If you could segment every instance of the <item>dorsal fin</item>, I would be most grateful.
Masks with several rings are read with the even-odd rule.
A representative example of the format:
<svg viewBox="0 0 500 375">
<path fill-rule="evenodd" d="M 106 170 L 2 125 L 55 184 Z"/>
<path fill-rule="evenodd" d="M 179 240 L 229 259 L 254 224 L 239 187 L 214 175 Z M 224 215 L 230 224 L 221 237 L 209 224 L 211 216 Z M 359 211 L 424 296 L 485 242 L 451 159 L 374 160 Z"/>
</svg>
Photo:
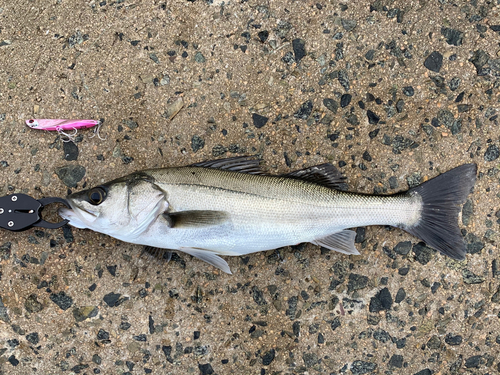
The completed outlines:
<svg viewBox="0 0 500 375">
<path fill-rule="evenodd" d="M 319 165 L 313 166 L 300 170 L 294 171 L 284 175 L 286 177 L 304 180 L 318 184 L 324 186 L 335 189 L 344 191 L 347 190 L 347 185 L 345 182 L 345 178 L 338 169 L 329 163 L 325 163 Z"/>
<path fill-rule="evenodd" d="M 260 159 L 254 156 L 238 156 L 236 157 L 227 158 L 223 159 L 211 160 L 193 164 L 191 166 L 195 167 L 210 168 L 233 171 L 242 173 L 253 174 L 265 174 L 260 167 Z"/>
</svg>

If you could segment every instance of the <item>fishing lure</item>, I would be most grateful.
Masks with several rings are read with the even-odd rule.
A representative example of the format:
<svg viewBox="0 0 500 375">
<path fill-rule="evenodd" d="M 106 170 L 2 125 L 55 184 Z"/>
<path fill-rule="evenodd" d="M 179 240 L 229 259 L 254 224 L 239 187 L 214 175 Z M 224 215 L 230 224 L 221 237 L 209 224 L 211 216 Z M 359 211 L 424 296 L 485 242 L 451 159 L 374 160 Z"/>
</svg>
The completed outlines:
<svg viewBox="0 0 500 375">
<path fill-rule="evenodd" d="M 99 129 L 102 123 L 98 120 L 80 120 L 58 119 L 30 119 L 26 121 L 26 125 L 33 129 L 39 129 L 49 131 L 56 131 L 61 134 L 68 138 L 66 141 L 63 137 L 63 141 L 68 142 L 74 140 L 79 128 L 90 128 L 96 126 L 98 126 L 94 132 L 99 138 L 99 139 L 103 140 L 99 134 Z M 74 133 L 69 134 L 69 133 L 64 132 L 68 130 L 74 130 Z"/>
</svg>

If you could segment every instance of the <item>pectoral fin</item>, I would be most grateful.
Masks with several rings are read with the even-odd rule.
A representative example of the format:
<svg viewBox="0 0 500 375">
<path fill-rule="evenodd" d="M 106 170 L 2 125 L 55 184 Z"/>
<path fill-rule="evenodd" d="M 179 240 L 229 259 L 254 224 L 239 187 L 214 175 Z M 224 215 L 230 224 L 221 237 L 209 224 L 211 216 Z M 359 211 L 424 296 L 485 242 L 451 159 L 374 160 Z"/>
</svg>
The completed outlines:
<svg viewBox="0 0 500 375">
<path fill-rule="evenodd" d="M 360 255 L 354 244 L 356 232 L 351 230 L 344 230 L 324 238 L 318 239 L 312 242 L 314 244 L 325 247 L 325 248 L 345 254 L 350 255 Z"/>
<path fill-rule="evenodd" d="M 192 211 L 184 211 L 168 213 L 169 212 L 163 213 L 163 216 L 167 221 L 170 228 L 192 227 L 195 228 L 217 225 L 221 224 L 225 222 L 229 219 L 229 214 L 223 211 L 218 211 L 200 210 L 198 211 L 194 210 Z"/>
<path fill-rule="evenodd" d="M 214 253 L 212 251 L 198 248 L 180 248 L 180 251 L 184 252 L 208 263 L 228 274 L 232 274 L 232 273 L 226 261 Z"/>
</svg>

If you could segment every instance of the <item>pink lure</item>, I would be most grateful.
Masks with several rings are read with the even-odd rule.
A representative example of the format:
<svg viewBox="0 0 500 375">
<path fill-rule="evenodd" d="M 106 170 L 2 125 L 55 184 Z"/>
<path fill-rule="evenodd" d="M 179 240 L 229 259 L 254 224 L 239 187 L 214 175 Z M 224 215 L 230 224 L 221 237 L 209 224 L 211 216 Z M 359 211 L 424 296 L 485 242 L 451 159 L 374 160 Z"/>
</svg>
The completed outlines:
<svg viewBox="0 0 500 375">
<path fill-rule="evenodd" d="M 76 130 L 82 128 L 88 128 L 93 127 L 100 124 L 100 121 L 96 120 L 79 120 L 57 119 L 30 119 L 25 122 L 30 128 L 51 131 L 55 131 Z"/>
</svg>

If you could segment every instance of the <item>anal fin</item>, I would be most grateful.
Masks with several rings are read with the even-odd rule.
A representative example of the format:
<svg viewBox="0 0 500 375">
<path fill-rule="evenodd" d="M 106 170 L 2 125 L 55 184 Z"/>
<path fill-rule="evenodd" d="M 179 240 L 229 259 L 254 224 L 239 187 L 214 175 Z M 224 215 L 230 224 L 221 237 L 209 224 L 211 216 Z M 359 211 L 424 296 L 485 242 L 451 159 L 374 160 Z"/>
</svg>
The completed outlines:
<svg viewBox="0 0 500 375">
<path fill-rule="evenodd" d="M 360 255 L 354 244 L 356 232 L 351 230 L 344 230 L 342 231 L 323 238 L 312 241 L 313 244 L 325 247 L 325 248 L 345 254 L 350 255 Z"/>
<path fill-rule="evenodd" d="M 180 248 L 179 250 L 193 256 L 210 264 L 228 274 L 232 274 L 232 273 L 226 261 L 220 257 L 210 250 L 207 250 L 199 248 L 189 248 Z"/>
</svg>

